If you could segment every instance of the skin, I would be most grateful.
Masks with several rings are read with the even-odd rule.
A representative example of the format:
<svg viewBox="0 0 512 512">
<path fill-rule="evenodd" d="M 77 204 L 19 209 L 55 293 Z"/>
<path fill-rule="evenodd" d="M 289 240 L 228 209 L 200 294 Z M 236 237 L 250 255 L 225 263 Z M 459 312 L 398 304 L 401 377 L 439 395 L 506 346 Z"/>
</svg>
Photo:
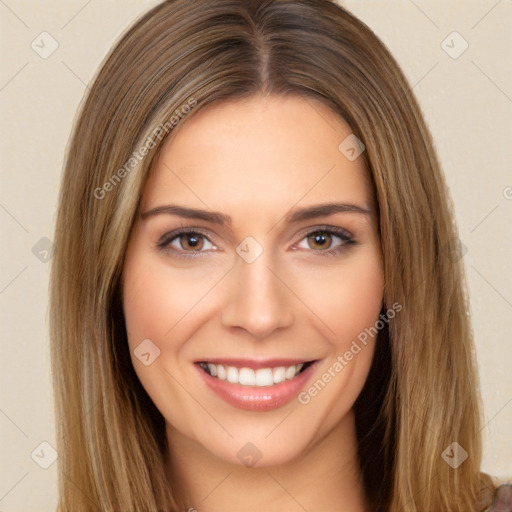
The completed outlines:
<svg viewBox="0 0 512 512">
<path fill-rule="evenodd" d="M 374 201 L 362 157 L 350 162 L 337 147 L 352 132 L 347 124 L 324 105 L 311 99 L 256 96 L 208 107 L 189 117 L 165 144 L 148 180 L 141 201 L 141 213 L 169 204 L 216 211 L 232 217 L 232 224 L 223 226 L 205 220 L 189 219 L 165 213 L 149 215 L 135 224 L 128 246 L 123 274 L 123 302 L 132 363 L 142 384 L 165 419 L 169 450 L 167 454 L 169 482 L 181 492 L 186 505 L 200 511 L 334 511 L 359 512 L 368 510 L 361 481 L 352 408 L 368 374 L 374 349 L 374 338 L 307 404 L 295 400 L 275 410 L 262 412 L 242 410 L 227 403 L 206 387 L 193 363 L 206 357 L 282 358 L 295 357 L 320 361 L 304 390 L 321 377 L 347 351 L 360 332 L 376 323 L 382 306 L 384 279 Z M 285 218 L 292 210 L 330 202 L 349 203 L 371 211 L 369 215 L 352 212 L 340 212 L 291 224 Z M 235 250 L 250 235 L 263 247 L 262 255 L 248 264 Z M 163 235 L 184 226 L 202 230 L 203 238 L 177 237 L 162 250 L 156 246 Z M 144 339 L 149 339 L 160 349 L 160 355 L 147 367 L 133 353 Z M 262 457 L 253 467 L 245 467 L 236 454 L 248 441 L 257 447 Z M 324 240 L 310 235 L 328 226 L 346 229 L 357 243 L 347 244 L 336 234 L 327 234 Z M 333 256 L 324 255 L 326 249 L 341 248 Z M 179 253 L 193 254 L 187 259 L 178 257 Z"/>
</svg>

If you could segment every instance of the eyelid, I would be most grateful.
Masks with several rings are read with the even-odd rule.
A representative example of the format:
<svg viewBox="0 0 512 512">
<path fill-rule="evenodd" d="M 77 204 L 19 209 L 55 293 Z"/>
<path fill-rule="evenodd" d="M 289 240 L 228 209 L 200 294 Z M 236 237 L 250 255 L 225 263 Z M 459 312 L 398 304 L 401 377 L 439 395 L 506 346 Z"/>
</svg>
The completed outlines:
<svg viewBox="0 0 512 512">
<path fill-rule="evenodd" d="M 353 240 L 352 234 L 346 229 L 338 226 L 324 225 L 319 225 L 321 226 L 316 226 L 312 228 L 308 228 L 304 230 L 304 231 L 300 233 L 300 240 L 315 233 L 320 232 L 327 232 L 332 233 L 341 238 L 345 240 Z"/>
</svg>

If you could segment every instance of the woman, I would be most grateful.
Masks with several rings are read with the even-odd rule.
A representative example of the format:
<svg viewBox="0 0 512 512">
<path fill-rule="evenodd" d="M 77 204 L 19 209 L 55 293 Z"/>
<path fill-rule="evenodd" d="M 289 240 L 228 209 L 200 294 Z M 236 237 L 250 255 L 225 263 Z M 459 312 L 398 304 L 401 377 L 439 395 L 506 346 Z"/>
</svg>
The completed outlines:
<svg viewBox="0 0 512 512">
<path fill-rule="evenodd" d="M 104 62 L 82 106 L 68 150 L 56 228 L 51 295 L 52 358 L 59 440 L 60 510 L 199 510 L 480 511 L 491 505 L 494 485 L 481 470 L 481 418 L 464 280 L 449 197 L 429 133 L 412 92 L 394 59 L 370 30 L 342 8 L 326 0 L 260 1 L 170 1 L 160 3 L 128 30 Z"/>
</svg>

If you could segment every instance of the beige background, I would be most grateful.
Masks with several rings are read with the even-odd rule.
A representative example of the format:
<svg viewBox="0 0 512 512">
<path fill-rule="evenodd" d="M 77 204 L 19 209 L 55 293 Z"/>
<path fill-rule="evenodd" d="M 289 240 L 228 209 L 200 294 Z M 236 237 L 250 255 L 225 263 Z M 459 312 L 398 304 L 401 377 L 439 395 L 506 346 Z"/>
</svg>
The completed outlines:
<svg viewBox="0 0 512 512">
<path fill-rule="evenodd" d="M 89 80 L 120 33 L 141 13 L 157 3 L 153 0 L 106 0 L 48 1 L 0 0 L 3 57 L 0 75 L 2 189 L 0 195 L 0 222 L 3 244 L 0 278 L 1 344 L 0 438 L 2 447 L 0 473 L 0 511 L 54 511 L 56 499 L 56 463 L 43 470 L 30 456 L 42 463 L 50 461 L 51 450 L 40 442 L 55 443 L 49 369 L 47 322 L 48 263 L 44 263 L 46 238 L 51 238 L 64 150 L 77 107 Z M 501 477 L 512 478 L 512 444 L 506 434 L 512 430 L 512 379 L 511 364 L 512 296 L 511 245 L 512 197 L 511 147 L 512 119 L 512 36 L 512 0 L 448 1 L 437 0 L 366 1 L 346 0 L 341 3 L 366 23 L 380 36 L 401 64 L 419 100 L 434 137 L 455 205 L 461 240 L 468 250 L 464 258 L 470 288 L 472 313 L 486 419 L 483 470 Z M 456 60 L 446 53 L 440 43 L 456 30 L 470 45 Z M 43 59 L 30 45 L 45 30 L 60 45 L 52 55 Z M 451 35 L 446 42 L 454 53 L 462 49 L 463 41 Z M 50 49 L 50 40 L 46 38 L 45 49 Z"/>
</svg>

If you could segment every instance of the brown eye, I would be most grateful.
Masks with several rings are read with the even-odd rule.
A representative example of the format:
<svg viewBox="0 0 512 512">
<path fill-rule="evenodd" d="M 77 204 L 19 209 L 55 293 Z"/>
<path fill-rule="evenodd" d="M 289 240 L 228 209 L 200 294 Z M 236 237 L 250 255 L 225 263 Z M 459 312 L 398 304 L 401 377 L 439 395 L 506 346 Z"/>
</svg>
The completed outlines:
<svg viewBox="0 0 512 512">
<path fill-rule="evenodd" d="M 331 234 L 327 232 L 323 232 L 319 231 L 312 234 L 308 236 L 308 240 L 312 241 L 312 246 L 310 243 L 310 248 L 317 250 L 326 249 L 330 248 L 332 241 Z"/>
<path fill-rule="evenodd" d="M 157 242 L 157 247 L 161 250 L 168 252 L 180 257 L 195 256 L 203 255 L 203 253 L 207 253 L 211 249 L 217 249 L 217 247 L 211 242 L 207 236 L 199 232 L 192 230 L 181 230 L 172 232 L 165 235 Z"/>
<path fill-rule="evenodd" d="M 306 234 L 302 239 L 298 247 L 302 249 L 309 249 L 313 254 L 329 256 L 339 254 L 344 250 L 351 246 L 356 245 L 356 241 L 352 237 L 350 233 L 344 229 L 339 227 L 325 227 L 327 228 L 317 229 Z"/>
<path fill-rule="evenodd" d="M 181 247 L 185 250 L 199 251 L 203 248 L 204 244 L 203 236 L 199 234 L 193 233 L 184 233 L 179 236 L 180 244 L 181 242 Z"/>
</svg>

